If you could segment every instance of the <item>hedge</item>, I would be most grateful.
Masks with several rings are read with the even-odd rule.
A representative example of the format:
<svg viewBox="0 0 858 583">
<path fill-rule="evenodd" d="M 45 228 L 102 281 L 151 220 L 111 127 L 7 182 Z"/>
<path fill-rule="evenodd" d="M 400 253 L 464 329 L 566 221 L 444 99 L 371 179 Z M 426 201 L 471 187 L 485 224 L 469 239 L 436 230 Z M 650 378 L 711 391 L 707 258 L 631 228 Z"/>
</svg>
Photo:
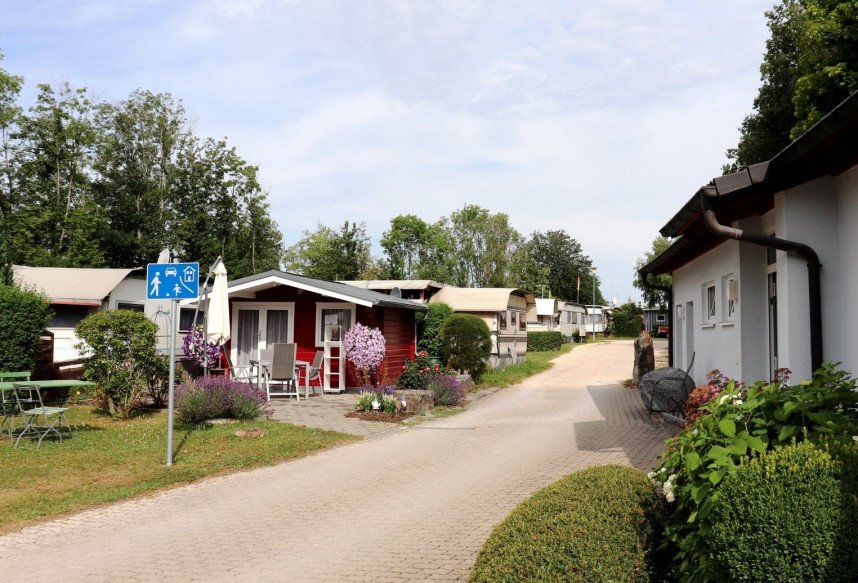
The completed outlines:
<svg viewBox="0 0 858 583">
<path fill-rule="evenodd" d="M 0 371 L 32 371 L 34 367 L 41 334 L 51 319 L 52 313 L 46 297 L 32 290 L 21 289 L 13 285 L 0 285 L 0 346 Z"/>
<path fill-rule="evenodd" d="M 425 351 L 432 356 L 441 356 L 443 345 L 441 337 L 441 330 L 443 325 L 447 318 L 454 314 L 453 310 L 448 304 L 441 302 L 428 304 L 428 312 L 417 312 L 417 319 L 420 324 L 420 331 L 417 346 L 417 351 Z"/>
<path fill-rule="evenodd" d="M 781 582 L 796 581 L 845 582 L 854 581 L 857 544 L 853 530 L 856 514 L 855 455 L 847 456 L 844 449 L 840 448 L 840 455 L 851 459 L 838 461 L 823 448 L 808 441 L 780 447 L 743 463 L 736 473 L 725 481 L 711 511 L 711 530 L 708 536 L 712 562 L 710 575 L 715 580 L 745 582 Z M 844 470 L 851 473 L 851 480 L 841 480 Z"/>
<path fill-rule="evenodd" d="M 643 582 L 656 580 L 653 555 L 661 529 L 662 505 L 648 478 L 641 471 L 623 466 L 610 465 L 591 468 L 576 472 L 539 491 L 521 504 L 495 528 L 481 550 L 471 575 L 471 582 L 561 581 L 582 582 L 600 581 Z"/>
<path fill-rule="evenodd" d="M 527 332 L 528 343 L 527 350 L 531 352 L 543 352 L 560 350 L 564 341 L 564 338 L 561 332 L 557 331 L 551 332 L 548 331 L 544 332 Z"/>
</svg>

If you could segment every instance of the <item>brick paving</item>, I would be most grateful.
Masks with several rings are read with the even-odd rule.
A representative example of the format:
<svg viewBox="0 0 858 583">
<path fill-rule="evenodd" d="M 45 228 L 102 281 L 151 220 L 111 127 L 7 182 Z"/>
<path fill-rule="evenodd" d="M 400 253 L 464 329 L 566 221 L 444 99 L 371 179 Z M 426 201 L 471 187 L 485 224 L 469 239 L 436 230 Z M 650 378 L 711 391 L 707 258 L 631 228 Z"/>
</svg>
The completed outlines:
<svg viewBox="0 0 858 583">
<path fill-rule="evenodd" d="M 290 398 L 275 398 L 270 402 L 273 413 L 272 418 L 280 421 L 309 427 L 313 427 L 368 437 L 377 437 L 406 430 L 407 426 L 403 424 L 372 422 L 344 416 L 355 409 L 356 394 L 350 393 L 338 394 L 314 395 L 304 400 L 303 393 L 300 401 Z"/>
<path fill-rule="evenodd" d="M 552 370 L 475 402 L 466 412 L 272 467 L 210 479 L 143 498 L 88 511 L 0 537 L 0 578 L 6 581 L 84 580 L 89 581 L 360 581 L 389 582 L 466 580 L 479 548 L 495 524 L 532 492 L 579 468 L 612 462 L 650 469 L 673 427 L 648 418 L 635 391 L 619 387 L 618 382 L 631 376 L 631 341 L 580 346 L 561 358 Z"/>
</svg>

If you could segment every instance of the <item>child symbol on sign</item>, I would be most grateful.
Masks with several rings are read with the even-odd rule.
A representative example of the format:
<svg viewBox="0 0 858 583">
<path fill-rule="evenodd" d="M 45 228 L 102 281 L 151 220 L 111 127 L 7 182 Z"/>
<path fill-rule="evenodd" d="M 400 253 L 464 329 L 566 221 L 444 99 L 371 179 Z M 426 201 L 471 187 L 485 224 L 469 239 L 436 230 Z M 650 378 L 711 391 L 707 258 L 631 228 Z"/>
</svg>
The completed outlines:
<svg viewBox="0 0 858 583">
<path fill-rule="evenodd" d="M 181 293 L 181 289 L 179 285 L 180 284 L 176 284 L 174 288 L 174 293 L 177 298 Z"/>
</svg>

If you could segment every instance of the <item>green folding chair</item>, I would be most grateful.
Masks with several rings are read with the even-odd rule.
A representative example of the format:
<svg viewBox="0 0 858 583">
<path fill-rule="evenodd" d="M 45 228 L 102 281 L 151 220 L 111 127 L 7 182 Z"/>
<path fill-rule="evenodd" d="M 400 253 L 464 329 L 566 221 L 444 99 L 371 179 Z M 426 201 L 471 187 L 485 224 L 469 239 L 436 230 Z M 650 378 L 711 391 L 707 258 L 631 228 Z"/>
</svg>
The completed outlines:
<svg viewBox="0 0 858 583">
<path fill-rule="evenodd" d="M 59 429 L 64 427 L 71 435 L 71 428 L 66 419 L 65 412 L 69 409 L 62 407 L 49 407 L 44 405 L 39 385 L 30 383 L 13 383 L 13 393 L 15 397 L 17 406 L 17 412 L 24 420 L 25 425 L 20 431 L 14 444 L 16 448 L 24 436 L 38 437 L 38 448 L 45 437 L 54 433 L 62 443 L 63 436 Z"/>
<path fill-rule="evenodd" d="M 0 388 L 0 413 L 3 416 L 2 423 L 0 423 L 0 432 L 4 431 L 4 427 L 8 432 L 10 439 L 13 439 L 13 421 L 18 412 L 16 399 L 13 393 L 14 388 Z"/>
</svg>

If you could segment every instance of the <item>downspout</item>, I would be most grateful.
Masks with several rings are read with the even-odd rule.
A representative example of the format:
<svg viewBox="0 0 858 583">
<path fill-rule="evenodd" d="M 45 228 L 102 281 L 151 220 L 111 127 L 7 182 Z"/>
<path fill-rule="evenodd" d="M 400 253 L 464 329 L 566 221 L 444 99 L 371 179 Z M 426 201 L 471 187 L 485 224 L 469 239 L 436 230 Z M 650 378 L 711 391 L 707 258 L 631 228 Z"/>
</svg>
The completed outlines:
<svg viewBox="0 0 858 583">
<path fill-rule="evenodd" d="M 788 240 L 751 233 L 746 233 L 744 230 L 724 225 L 719 223 L 715 214 L 715 205 L 713 199 L 701 188 L 700 199 L 704 222 L 708 230 L 715 235 L 727 239 L 732 239 L 752 244 L 784 251 L 800 256 L 807 262 L 808 271 L 811 363 L 812 371 L 821 368 L 823 357 L 822 320 L 821 307 L 821 284 L 820 275 L 821 265 L 817 253 L 808 245 Z"/>
<path fill-rule="evenodd" d="M 664 292 L 667 297 L 667 312 L 668 334 L 668 365 L 673 366 L 674 359 L 673 352 L 674 337 L 673 318 L 673 300 L 672 287 L 658 285 L 648 281 L 649 273 L 645 273 L 641 270 L 639 273 L 641 281 L 646 289 Z"/>
</svg>

